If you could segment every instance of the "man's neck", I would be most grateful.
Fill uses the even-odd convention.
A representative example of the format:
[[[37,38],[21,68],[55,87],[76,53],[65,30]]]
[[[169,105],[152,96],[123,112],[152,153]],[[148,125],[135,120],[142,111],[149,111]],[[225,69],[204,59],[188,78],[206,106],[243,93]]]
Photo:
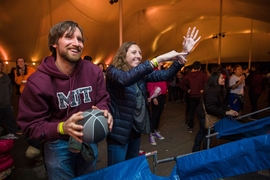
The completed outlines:
[[[60,70],[59,71],[63,73],[64,74],[68,75],[72,74],[74,69],[76,65],[76,63],[71,63],[63,59],[59,58],[57,58],[55,62],[56,67]]]

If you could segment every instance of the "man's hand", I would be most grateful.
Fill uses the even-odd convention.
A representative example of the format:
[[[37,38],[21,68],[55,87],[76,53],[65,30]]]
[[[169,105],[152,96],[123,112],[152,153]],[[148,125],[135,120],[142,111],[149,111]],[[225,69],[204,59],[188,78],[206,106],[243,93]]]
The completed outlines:
[[[83,131],[83,126],[81,125],[76,124],[76,122],[83,119],[83,117],[82,112],[78,112],[78,113],[73,114],[70,118],[63,123],[63,129],[64,133],[68,135],[73,137],[75,139],[80,142],[82,142],[82,138],[83,134],[82,129]]]
[[[192,31],[193,32],[189,32],[191,31],[191,28],[188,29],[186,37],[184,35],[183,37],[184,39],[182,44],[183,48],[182,52],[187,53],[187,54],[190,53],[199,40],[200,40],[201,36],[200,36],[196,39],[197,36],[199,31],[198,29],[197,31],[195,26]]]
[[[109,120],[107,121],[108,125],[108,128],[110,132],[112,131],[113,123],[113,118],[111,114],[111,113],[108,112],[108,110],[100,110],[104,112],[104,117],[105,117]],[[92,109],[99,109],[95,106],[92,106]]]

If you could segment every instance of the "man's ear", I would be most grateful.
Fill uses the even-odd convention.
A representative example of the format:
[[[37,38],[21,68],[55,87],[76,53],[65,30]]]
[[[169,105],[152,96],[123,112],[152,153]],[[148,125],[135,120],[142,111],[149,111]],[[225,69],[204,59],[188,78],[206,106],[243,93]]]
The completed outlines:
[[[52,47],[56,48],[58,46],[55,44],[53,44]]]

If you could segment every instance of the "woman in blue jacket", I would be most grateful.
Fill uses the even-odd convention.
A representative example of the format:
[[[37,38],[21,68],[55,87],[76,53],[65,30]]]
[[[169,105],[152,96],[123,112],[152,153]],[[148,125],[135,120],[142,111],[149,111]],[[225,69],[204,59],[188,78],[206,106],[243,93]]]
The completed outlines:
[[[140,148],[140,139],[141,133],[150,134],[149,109],[147,99],[147,82],[152,82],[165,81],[173,77],[181,68],[185,64],[187,56],[197,42],[199,41],[200,37],[196,39],[198,32],[194,27],[191,33],[190,28],[189,29],[187,35],[184,39],[183,44],[183,49],[181,53],[174,51],[158,56],[150,61],[148,60],[142,63],[141,48],[134,42],[127,42],[122,44],[114,58],[111,66],[106,70],[106,80],[107,90],[110,95],[111,101],[110,110],[113,116],[114,122],[112,131],[109,134],[107,138],[108,158],[108,165],[112,165],[137,156]],[[157,67],[159,62],[167,61],[170,60],[175,60],[167,70],[154,71],[154,68]]]

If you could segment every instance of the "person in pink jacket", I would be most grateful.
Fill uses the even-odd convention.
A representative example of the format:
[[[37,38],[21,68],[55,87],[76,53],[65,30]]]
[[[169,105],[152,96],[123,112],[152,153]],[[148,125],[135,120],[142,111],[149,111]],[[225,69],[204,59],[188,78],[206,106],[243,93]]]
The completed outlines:
[[[149,100],[151,104],[150,122],[151,128],[151,133],[149,139],[150,144],[153,145],[157,145],[155,138],[157,138],[161,140],[165,139],[160,133],[158,130],[162,113],[165,105],[166,99],[167,88],[167,84],[166,81],[162,81],[160,82],[149,82],[147,83],[147,87],[150,97],[149,95]],[[157,68],[154,69],[156,70],[161,70],[163,66],[163,62],[159,63]]]

